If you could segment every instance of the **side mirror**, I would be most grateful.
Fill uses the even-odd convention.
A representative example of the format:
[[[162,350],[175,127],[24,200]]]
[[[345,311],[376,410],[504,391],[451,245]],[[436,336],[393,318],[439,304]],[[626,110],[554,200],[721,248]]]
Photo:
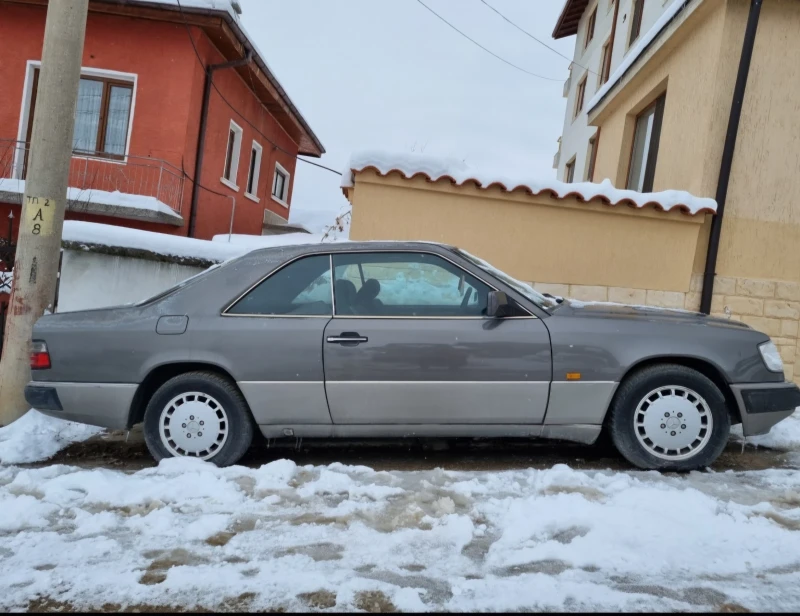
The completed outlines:
[[[506,293],[498,291],[490,291],[488,295],[487,310],[487,316],[495,318],[502,318],[509,315],[511,312],[511,307]]]

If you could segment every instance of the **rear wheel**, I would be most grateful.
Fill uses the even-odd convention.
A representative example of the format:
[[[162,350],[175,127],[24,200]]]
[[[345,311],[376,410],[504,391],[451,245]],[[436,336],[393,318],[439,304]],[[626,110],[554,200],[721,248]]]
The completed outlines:
[[[252,417],[243,397],[235,385],[225,378],[212,372],[193,372],[177,376],[164,383],[153,395],[145,411],[144,426],[145,441],[151,454],[157,460],[169,457],[188,457],[211,461],[220,467],[235,464],[246,452],[252,442],[254,429]]]
[[[730,418],[724,396],[717,386],[703,374],[684,366],[663,364],[647,367],[633,374],[622,383],[610,411],[609,431],[616,449],[630,462],[641,469],[685,471],[703,468],[713,463],[725,448],[730,430]]]

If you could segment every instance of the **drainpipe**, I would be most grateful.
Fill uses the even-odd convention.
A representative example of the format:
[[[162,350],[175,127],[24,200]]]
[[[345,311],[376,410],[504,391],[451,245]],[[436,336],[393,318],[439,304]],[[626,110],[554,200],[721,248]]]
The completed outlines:
[[[254,53],[250,49],[244,58],[228,62],[206,66],[205,74],[205,84],[201,112],[201,117],[198,138],[197,153],[191,201],[187,237],[194,237],[201,180],[201,173],[203,164],[210,98],[213,84],[213,75],[218,70],[223,70],[247,65],[252,59]]]
[[[761,11],[762,0],[751,0],[751,4],[743,42],[739,66],[733,96],[723,151],[716,193],[717,211],[712,220],[702,290],[700,311],[706,314],[710,313],[719,245],[730,176],[751,60]]]

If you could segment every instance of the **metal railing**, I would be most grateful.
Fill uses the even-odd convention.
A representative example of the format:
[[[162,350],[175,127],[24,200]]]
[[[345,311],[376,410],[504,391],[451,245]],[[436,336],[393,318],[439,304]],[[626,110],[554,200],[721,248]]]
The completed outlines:
[[[178,214],[181,214],[186,174],[180,169],[166,161],[156,158],[131,155],[111,159],[107,154],[95,152],[74,152],[70,165],[69,187],[87,193],[80,198],[91,201],[90,191],[118,192],[130,195],[138,195],[152,197],[165,204]],[[0,140],[0,179],[25,179],[30,144],[13,140]]]

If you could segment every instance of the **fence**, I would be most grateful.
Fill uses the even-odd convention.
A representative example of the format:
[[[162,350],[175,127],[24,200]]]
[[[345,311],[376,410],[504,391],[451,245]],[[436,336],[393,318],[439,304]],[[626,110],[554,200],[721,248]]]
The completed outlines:
[[[181,214],[184,191],[185,172],[162,159],[132,155],[112,159],[103,153],[91,152],[74,152],[70,165],[69,187],[82,191],[96,190],[154,197],[168,206],[177,213]],[[25,180],[30,147],[28,143],[11,140],[0,140],[0,179],[10,179]]]

